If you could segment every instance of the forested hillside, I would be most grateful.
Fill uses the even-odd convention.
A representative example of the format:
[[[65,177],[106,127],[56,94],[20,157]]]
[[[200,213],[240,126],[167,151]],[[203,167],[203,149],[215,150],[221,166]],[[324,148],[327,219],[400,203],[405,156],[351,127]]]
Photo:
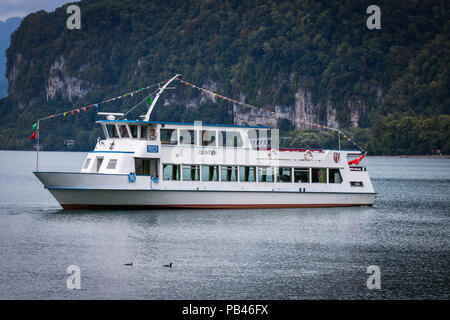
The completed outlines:
[[[328,133],[305,132],[304,120],[340,128],[349,133],[372,154],[425,154],[437,149],[450,155],[450,102],[449,98],[450,34],[450,5],[448,1],[376,1],[381,10],[381,30],[368,30],[366,9],[373,1],[257,1],[195,1],[191,0],[143,1],[86,0],[77,3],[81,9],[81,30],[66,29],[66,6],[49,13],[42,11],[27,16],[12,37],[11,45],[7,52],[7,76],[9,80],[9,97],[0,100],[0,149],[31,149],[31,125],[40,117],[93,103],[167,79],[180,72],[186,80],[245,102],[284,114],[290,121],[282,123],[287,145],[306,146],[321,143],[315,147],[336,147],[337,139]],[[201,120],[205,122],[277,125],[277,119],[258,118],[248,110],[224,101],[216,102],[202,95],[196,90],[177,85],[177,89],[168,92],[156,107],[153,120],[182,121]],[[69,150],[87,150],[93,146],[100,131],[95,125],[95,113],[87,113],[42,123],[41,136],[44,149]],[[105,105],[104,111],[123,111],[134,105],[141,96]],[[64,139],[75,139],[74,146],[64,146]],[[145,111],[141,108],[131,115],[135,118]]]

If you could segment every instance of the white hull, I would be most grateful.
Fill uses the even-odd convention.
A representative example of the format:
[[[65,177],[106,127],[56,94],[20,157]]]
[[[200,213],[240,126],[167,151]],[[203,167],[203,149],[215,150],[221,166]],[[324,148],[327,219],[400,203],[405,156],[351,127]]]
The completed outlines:
[[[123,183],[127,176],[90,176],[88,180],[85,175],[76,175],[52,173],[35,173],[48,189],[63,208],[68,209],[101,208],[124,209],[157,208],[284,208],[317,207],[356,206],[373,205],[375,198],[375,193],[353,192],[340,192],[290,191],[270,190],[262,191],[202,190],[184,190],[150,189],[146,190],[133,188],[134,189],[113,188],[114,180],[119,180]],[[58,183],[59,180],[67,182],[71,177],[74,181],[70,184],[74,187],[65,187]],[[82,182],[87,180],[96,182],[97,188],[91,187]],[[107,179],[105,184],[98,181]],[[80,183],[73,183],[76,179]],[[99,184],[103,186],[98,188]]]

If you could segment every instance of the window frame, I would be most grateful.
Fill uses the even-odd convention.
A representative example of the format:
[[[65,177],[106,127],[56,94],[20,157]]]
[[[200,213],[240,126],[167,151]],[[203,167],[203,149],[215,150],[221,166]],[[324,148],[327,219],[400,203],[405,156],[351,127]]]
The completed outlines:
[[[177,145],[179,144],[178,131],[180,131],[176,128],[161,128],[160,131],[159,138],[161,145]],[[171,130],[175,132],[175,143],[167,142],[163,142],[162,137],[163,137],[162,132],[165,131],[169,131],[167,130]],[[171,141],[173,137],[173,133],[170,137],[170,139]]]
[[[182,180],[181,173],[181,166],[180,164],[164,163],[166,164],[162,164],[162,177],[163,181],[180,181]],[[170,179],[166,179],[164,170],[166,166],[172,166],[172,170],[171,177]],[[173,168],[174,166],[177,167],[176,173],[178,173],[178,179],[172,179],[173,175]]]
[[[196,164],[187,164],[189,165],[184,164],[182,165],[181,166],[181,180],[184,181],[200,181],[201,175],[200,169],[200,165]],[[188,168],[189,166],[189,169],[192,170],[192,167],[196,167],[196,169],[194,175],[194,177],[197,173],[198,179],[185,179],[184,176],[185,168]],[[189,174],[189,176],[193,173],[190,170]]]
[[[109,158],[108,163],[106,167],[107,170],[115,170],[117,166],[118,160],[119,159],[110,159]],[[114,163],[114,167],[112,168],[110,168],[111,163]]]

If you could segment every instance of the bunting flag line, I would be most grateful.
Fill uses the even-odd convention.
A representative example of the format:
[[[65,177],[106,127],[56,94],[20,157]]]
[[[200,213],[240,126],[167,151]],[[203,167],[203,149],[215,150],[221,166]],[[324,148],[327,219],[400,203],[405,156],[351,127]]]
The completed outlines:
[[[168,81],[166,80],[155,84],[145,87],[139,89],[128,93],[123,94],[119,96],[102,101],[97,103],[82,107],[70,110],[56,114],[50,115],[43,118],[38,119],[38,121],[52,118],[60,116],[66,117],[67,114],[75,115],[75,112],[80,113],[82,109],[85,113],[89,109],[93,108],[98,109],[100,105],[123,98],[129,96],[133,97],[137,93],[147,90],[154,87],[159,86]],[[36,131],[39,130],[38,126],[38,122],[32,125],[32,129]],[[36,133],[35,131],[29,139],[36,139]],[[149,99],[151,100],[151,96]]]
[[[283,114],[278,113],[274,111],[269,110],[242,102],[220,95],[216,93],[182,80],[178,78],[176,78],[178,81],[186,86],[189,86],[196,89],[201,91],[201,92],[210,94],[212,98],[219,97],[217,98],[223,99],[247,108],[250,108],[274,114],[276,118],[285,118],[289,120],[289,118]],[[305,121],[300,120],[301,123],[312,126],[313,127],[322,128],[326,130],[334,131],[343,136],[346,140],[350,142],[364,154],[365,153],[364,149],[359,146],[354,142],[346,135],[338,129],[327,126]]]

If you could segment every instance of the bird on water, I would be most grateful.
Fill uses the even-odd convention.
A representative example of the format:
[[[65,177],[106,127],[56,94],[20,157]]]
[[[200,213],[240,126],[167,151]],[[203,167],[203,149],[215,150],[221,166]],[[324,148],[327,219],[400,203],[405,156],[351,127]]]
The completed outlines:
[[[172,267],[172,263],[163,265],[165,267],[173,268]]]

